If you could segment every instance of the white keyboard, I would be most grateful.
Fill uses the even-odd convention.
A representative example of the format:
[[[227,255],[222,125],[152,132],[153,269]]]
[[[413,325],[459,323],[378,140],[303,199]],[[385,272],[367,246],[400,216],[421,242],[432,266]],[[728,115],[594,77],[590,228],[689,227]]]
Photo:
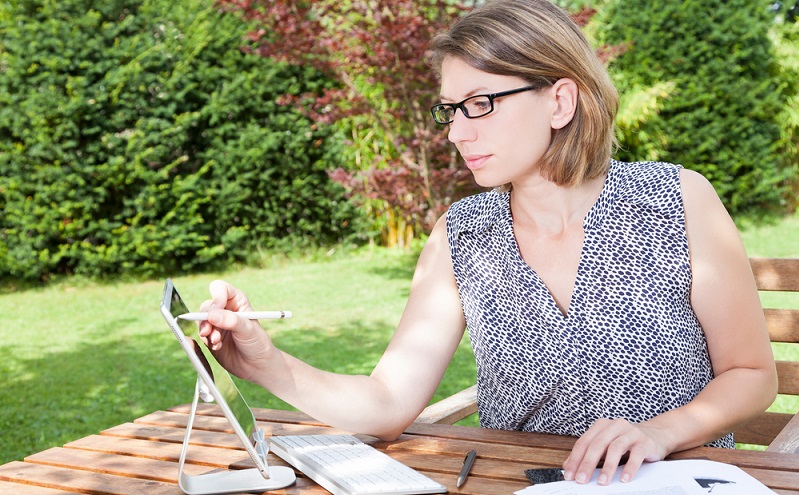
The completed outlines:
[[[444,493],[448,490],[442,485],[361,441],[352,435],[297,435],[295,436],[274,436],[270,438],[271,451],[302,472],[334,495],[394,494],[399,495]]]

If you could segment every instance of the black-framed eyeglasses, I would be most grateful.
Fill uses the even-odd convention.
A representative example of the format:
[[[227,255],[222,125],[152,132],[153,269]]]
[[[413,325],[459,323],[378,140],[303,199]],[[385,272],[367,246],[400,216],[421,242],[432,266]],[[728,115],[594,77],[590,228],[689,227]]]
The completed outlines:
[[[472,119],[482,117],[491,113],[494,109],[494,99],[501,97],[511,95],[531,90],[541,89],[541,85],[532,85],[521,88],[489,94],[476,95],[465,99],[458,103],[440,103],[432,106],[430,110],[436,123],[441,124],[448,124],[453,122],[456,110],[460,109],[465,117]]]

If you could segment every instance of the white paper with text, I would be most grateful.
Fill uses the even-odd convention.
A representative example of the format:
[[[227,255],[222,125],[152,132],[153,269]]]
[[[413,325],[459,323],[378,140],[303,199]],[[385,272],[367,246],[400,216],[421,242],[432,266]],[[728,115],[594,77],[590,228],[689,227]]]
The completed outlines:
[[[623,466],[618,469],[611,484],[607,486],[597,486],[596,481],[600,470],[596,470],[591,481],[586,484],[578,484],[572,481],[565,481],[535,485],[516,492],[516,495],[654,495],[706,495],[710,492],[714,495],[775,495],[775,493],[756,479],[734,465],[704,460],[676,460],[643,464],[632,481],[623,484],[619,480]]]

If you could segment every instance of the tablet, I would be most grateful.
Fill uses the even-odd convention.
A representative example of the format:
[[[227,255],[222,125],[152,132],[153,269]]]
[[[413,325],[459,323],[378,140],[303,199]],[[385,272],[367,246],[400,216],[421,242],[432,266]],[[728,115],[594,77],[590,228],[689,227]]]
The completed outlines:
[[[254,415],[229,374],[218,362],[199,336],[197,322],[179,319],[178,315],[190,313],[171,280],[166,279],[161,305],[161,312],[199,377],[197,384],[197,395],[207,402],[213,401],[217,403],[247,452],[255,464],[261,479],[260,489],[272,489],[287,486],[295,481],[293,469],[278,466],[270,469],[266,460],[268,445],[262,430],[258,429]],[[223,493],[236,490],[237,478],[243,480],[247,478],[246,484],[259,483],[252,479],[252,473],[244,473],[251,470],[232,471],[226,476],[216,473],[190,477],[183,475],[181,469],[181,487],[185,493]],[[193,411],[196,407],[197,397],[194,398]],[[187,431],[186,443],[190,432],[190,425]],[[217,486],[221,483],[228,486]]]

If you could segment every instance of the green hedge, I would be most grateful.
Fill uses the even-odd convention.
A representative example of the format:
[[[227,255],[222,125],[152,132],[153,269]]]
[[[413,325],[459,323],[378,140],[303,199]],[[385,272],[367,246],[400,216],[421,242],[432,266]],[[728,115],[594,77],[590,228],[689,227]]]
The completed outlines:
[[[621,159],[652,158],[646,150],[657,149],[657,158],[682,164],[698,171],[710,179],[727,207],[735,215],[778,209],[785,204],[786,193],[785,184],[789,174],[780,155],[780,128],[777,118],[786,101],[768,33],[774,22],[771,2],[744,0],[653,0],[645,3],[635,0],[610,0],[598,20],[597,38],[600,42],[614,44],[630,43],[627,52],[613,62],[611,68],[623,92],[627,89],[653,86],[666,81],[673,83],[674,91],[663,100],[659,116],[651,116],[630,139],[622,140]]]
[[[352,235],[356,212],[343,197],[342,188],[329,180],[326,170],[337,166],[337,144],[328,130],[315,126],[294,109],[275,103],[280,94],[316,91],[327,82],[315,73],[241,52],[246,25],[232,15],[223,14],[202,0],[140,1],[39,0],[0,3],[0,230],[0,279],[37,281],[59,274],[157,276],[212,267],[219,263],[249,260],[259,249],[333,243]]]

